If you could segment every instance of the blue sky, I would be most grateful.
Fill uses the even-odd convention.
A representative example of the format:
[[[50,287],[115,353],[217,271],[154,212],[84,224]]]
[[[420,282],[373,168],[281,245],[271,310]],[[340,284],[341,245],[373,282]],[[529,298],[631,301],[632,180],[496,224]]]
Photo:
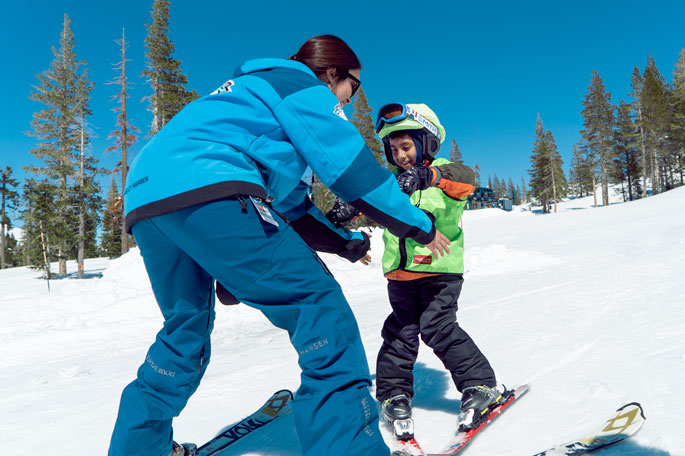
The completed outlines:
[[[582,104],[593,70],[598,70],[616,104],[630,92],[630,76],[635,65],[643,71],[650,53],[669,82],[681,49],[685,47],[685,1],[520,1],[351,2],[174,0],[171,6],[170,35],[189,81],[188,87],[206,95],[225,81],[242,61],[252,58],[290,56],[308,37],[329,32],[344,38],[357,53],[363,65],[361,79],[371,107],[377,109],[387,102],[425,102],[437,113],[448,132],[442,152],[447,153],[453,138],[457,140],[467,165],[479,164],[484,182],[490,174],[520,182],[527,177],[537,113],[554,135],[567,171],[582,124]],[[58,46],[64,12],[70,16],[78,57],[87,61],[91,79],[97,83],[92,94],[92,127],[94,135],[91,151],[105,168],[112,168],[119,156],[103,151],[113,143],[107,139],[117,120],[112,100],[118,86],[104,84],[118,76],[112,65],[121,59],[116,41],[125,27],[129,48],[128,76],[135,84],[130,90],[129,119],[145,133],[152,117],[141,100],[151,92],[140,76],[145,64],[143,41],[153,0],[125,0],[113,2],[35,0],[4,3],[0,23],[0,84],[4,88],[0,113],[0,167],[12,166],[18,178],[24,178],[23,166],[39,163],[29,152],[36,140],[25,135],[33,114],[42,106],[28,99],[32,85],[38,82],[36,75],[47,69],[53,57],[51,47]],[[133,147],[133,155],[145,144],[144,134]],[[109,178],[103,178],[103,191],[109,188]]]

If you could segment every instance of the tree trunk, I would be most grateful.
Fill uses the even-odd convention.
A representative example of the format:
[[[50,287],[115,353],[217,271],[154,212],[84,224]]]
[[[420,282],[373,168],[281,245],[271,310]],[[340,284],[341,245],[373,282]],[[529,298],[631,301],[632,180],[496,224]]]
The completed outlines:
[[[0,269],[4,269],[5,267],[6,260],[5,255],[5,225],[4,223],[0,223],[0,237],[1,235],[0,242]],[[3,208],[3,217],[4,215],[4,206]],[[3,202],[3,207],[4,205],[4,200]]]
[[[603,206],[609,206],[608,183],[608,176],[606,160],[609,154],[609,150],[605,150],[604,153],[600,154],[600,165],[602,184],[602,196]]]
[[[121,155],[121,241],[121,251],[122,255],[128,252],[128,234],[126,230],[124,218],[124,191],[126,187],[127,171],[127,152],[128,138],[126,101],[127,95],[126,91],[125,64],[126,60],[125,55],[126,46],[125,37],[122,32],[122,73],[121,77],[122,91],[121,97],[122,121],[121,130],[122,128]]]
[[[630,155],[628,151],[625,152],[626,162],[626,174],[627,178],[628,194],[629,201],[633,201],[632,188],[632,183],[631,174],[629,168],[630,159]]]
[[[597,205],[596,186],[596,177],[595,172],[592,173],[593,181],[593,191],[594,207],[595,207],[599,206]]]
[[[642,108],[638,107],[638,111],[640,126],[640,131],[642,159],[643,181],[643,187],[642,191],[643,193],[643,197],[647,196],[647,169],[646,152],[646,148],[644,134],[644,130],[642,124],[642,118],[641,109]]]
[[[58,241],[58,255],[59,259],[58,262],[59,266],[58,270],[60,275],[66,275],[67,272],[66,267],[66,256],[65,239],[61,238]],[[64,218],[63,208],[64,204],[67,200],[67,192],[66,190],[67,180],[66,176],[63,175],[61,185],[61,195],[62,203],[60,211],[60,215]]]
[[[657,168],[656,146],[654,146],[651,151],[650,156],[652,171],[652,195],[655,195],[659,193],[659,181],[658,177],[659,171]]]
[[[42,220],[40,223],[41,240],[43,252],[44,260],[44,264],[46,272],[46,278],[48,281],[48,289],[49,287],[49,281],[51,274],[50,268],[50,264],[48,258],[49,249],[48,244],[47,237],[44,232],[43,227]]]
[[[557,210],[557,199],[556,188],[554,171],[551,158],[550,156],[550,165],[552,184],[552,193],[554,204],[554,211],[556,214]]]
[[[77,260],[78,266],[78,279],[84,279],[84,262],[85,240],[85,222],[84,187],[85,178],[84,177],[84,153],[85,143],[84,120],[82,114],[81,119],[81,133],[80,156],[80,171],[79,176],[80,180],[79,203],[79,225],[78,256]]]

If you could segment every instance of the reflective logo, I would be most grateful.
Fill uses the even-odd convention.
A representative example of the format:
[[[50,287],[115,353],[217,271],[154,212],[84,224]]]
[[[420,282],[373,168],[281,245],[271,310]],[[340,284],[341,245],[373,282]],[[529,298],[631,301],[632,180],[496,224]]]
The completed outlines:
[[[413,263],[416,264],[432,264],[432,256],[428,255],[429,256],[419,255],[415,255],[413,259]]]
[[[348,119],[346,116],[342,106],[339,102],[334,108],[334,113],[340,117],[345,120],[349,120]]]

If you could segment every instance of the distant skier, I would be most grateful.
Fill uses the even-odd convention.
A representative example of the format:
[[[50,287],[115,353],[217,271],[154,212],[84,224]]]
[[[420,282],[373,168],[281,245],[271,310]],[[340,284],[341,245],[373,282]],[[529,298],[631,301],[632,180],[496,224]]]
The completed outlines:
[[[431,348],[449,371],[458,390],[462,393],[460,420],[465,429],[476,424],[483,411],[498,402],[502,391],[497,386],[495,374],[488,361],[469,336],[456,321],[457,303],[463,283],[463,234],[459,224],[468,197],[475,189],[475,177],[471,168],[435,156],[445,138],[445,130],[434,112],[424,104],[389,104],[380,109],[377,119],[376,130],[383,143],[388,162],[397,166],[396,176],[401,190],[409,195],[413,204],[431,215],[437,226],[451,241],[449,255],[439,258],[413,240],[385,231],[383,237],[385,248],[382,264],[385,276],[388,280],[388,293],[392,311],[382,329],[383,343],[377,358],[376,381],[376,396],[388,422],[411,418],[411,401],[414,395],[413,370],[419,347],[419,337]],[[345,213],[338,203],[338,213]]]
[[[108,456],[164,456],[188,452],[172,441],[172,422],[197,388],[210,360],[210,337],[214,320],[214,278],[224,287],[226,295],[262,311],[273,324],[288,331],[302,370],[301,383],[292,405],[303,455],[387,456],[389,452],[378,429],[378,416],[367,388],[372,382],[356,321],[337,282],[312,249],[336,253],[354,262],[365,257],[369,244],[368,237],[335,228],[311,202],[302,178],[309,166],[332,191],[399,236],[411,238],[427,247],[437,256],[448,251],[449,240],[435,229],[433,221],[401,193],[392,175],[379,166],[354,126],[343,118],[342,108],[359,88],[361,65],[353,51],[338,37],[324,35],[309,39],[291,59],[262,59],[245,62],[218,90],[190,103],[144,146],[132,165],[125,193],[126,225],[136,238],[164,323],[138,371],[137,378],[124,389]]]

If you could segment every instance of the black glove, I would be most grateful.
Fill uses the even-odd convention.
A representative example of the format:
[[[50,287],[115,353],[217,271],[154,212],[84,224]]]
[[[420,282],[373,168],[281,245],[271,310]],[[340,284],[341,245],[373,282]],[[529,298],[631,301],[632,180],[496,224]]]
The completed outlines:
[[[401,190],[405,193],[409,195],[413,194],[416,190],[425,190],[433,185],[437,185],[440,181],[440,171],[434,167],[417,165],[397,175],[397,179]],[[435,170],[437,176],[433,183],[433,170]]]
[[[350,204],[346,203],[337,197],[333,206],[324,216],[338,228],[346,225],[360,215],[360,211]]]

